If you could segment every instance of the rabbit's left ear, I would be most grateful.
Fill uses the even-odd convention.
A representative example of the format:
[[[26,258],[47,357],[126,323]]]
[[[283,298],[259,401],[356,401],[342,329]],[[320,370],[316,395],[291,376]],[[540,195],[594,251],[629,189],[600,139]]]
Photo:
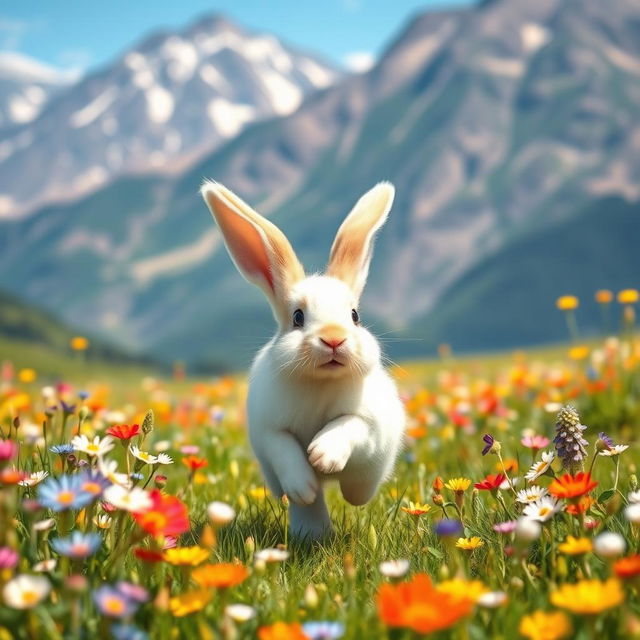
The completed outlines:
[[[351,287],[355,294],[359,298],[365,285],[372,253],[374,236],[377,231],[384,223],[392,205],[395,193],[395,187],[390,182],[380,182],[360,198],[339,229],[331,250],[327,271],[327,275],[335,277],[345,282]]]

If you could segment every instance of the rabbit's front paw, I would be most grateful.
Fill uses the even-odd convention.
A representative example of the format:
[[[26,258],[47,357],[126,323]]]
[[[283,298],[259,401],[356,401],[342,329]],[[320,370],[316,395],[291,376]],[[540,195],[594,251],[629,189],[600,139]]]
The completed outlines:
[[[351,454],[351,447],[344,435],[338,431],[327,431],[326,433],[316,436],[307,449],[309,456],[309,462],[316,470],[326,474],[339,472],[343,470],[348,461]]]

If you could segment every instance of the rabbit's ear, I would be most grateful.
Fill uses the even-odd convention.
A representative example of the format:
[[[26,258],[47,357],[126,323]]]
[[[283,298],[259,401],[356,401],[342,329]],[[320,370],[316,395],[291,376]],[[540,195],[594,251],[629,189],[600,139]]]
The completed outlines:
[[[392,184],[388,182],[380,182],[360,198],[339,229],[332,247],[327,270],[327,274],[340,279],[347,283],[359,298],[365,285],[373,248],[373,241],[375,233],[384,223],[393,202],[395,190]]]
[[[206,182],[201,189],[201,193],[221,231],[228,251],[241,274],[250,282],[260,287],[267,296],[278,318],[282,317],[281,312],[287,312],[285,303],[288,291],[292,285],[304,278],[304,271],[289,242],[280,229],[256,212],[231,191],[222,185],[212,182]]]

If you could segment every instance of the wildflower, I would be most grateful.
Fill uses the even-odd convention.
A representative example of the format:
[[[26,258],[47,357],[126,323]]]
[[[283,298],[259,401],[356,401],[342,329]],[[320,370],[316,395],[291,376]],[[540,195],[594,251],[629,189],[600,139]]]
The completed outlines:
[[[472,551],[484,545],[484,543],[480,537],[475,536],[468,538],[458,538],[455,547],[465,550]]]
[[[471,483],[471,479],[460,477],[451,479],[446,483],[444,485],[446,488],[457,493],[458,492],[463,492],[468,489]]]
[[[230,618],[236,622],[245,622],[255,617],[256,615],[256,610],[252,607],[245,604],[238,603],[225,606],[225,614]]]
[[[568,469],[571,474],[576,471],[582,462],[587,456],[586,448],[589,443],[581,436],[587,427],[581,424],[578,412],[572,406],[566,405],[559,412],[556,419],[556,436],[554,440],[555,445],[558,456],[562,461],[563,467]]]
[[[49,476],[48,472],[44,470],[40,470],[32,473],[17,483],[21,486],[33,487],[39,484]]]
[[[73,336],[70,341],[70,346],[72,350],[77,351],[84,351],[88,349],[89,345],[89,341],[86,337],[82,336]]]
[[[418,633],[423,634],[433,633],[453,626],[457,621],[471,613],[473,602],[467,599],[460,599],[453,595],[441,592],[434,588],[429,577],[424,574],[417,574],[409,581],[394,585],[387,583],[380,586],[377,596],[377,605],[381,620],[390,627],[397,627],[408,628]]]
[[[614,444],[613,439],[603,432],[599,432],[597,440],[595,444],[597,450],[601,451],[610,449]]]
[[[477,600],[477,604],[485,608],[495,609],[506,604],[508,600],[508,595],[503,591],[492,591],[482,594]]]
[[[115,624],[110,627],[111,634],[115,640],[149,640],[149,635],[137,627],[127,624]]]
[[[597,536],[594,540],[593,546],[595,553],[604,558],[610,559],[623,555],[626,549],[626,543],[624,538],[618,533],[609,531],[605,531]]]
[[[186,505],[176,497],[163,495],[159,490],[155,489],[150,492],[151,506],[133,514],[135,520],[142,529],[154,536],[180,535],[189,529],[189,521]]]
[[[81,489],[82,479],[81,475],[63,475],[57,478],[50,478],[40,485],[38,491],[38,500],[42,505],[55,511],[61,511],[71,509],[79,509],[89,504],[95,497],[89,493]]]
[[[28,475],[26,472],[13,468],[8,469],[2,469],[0,472],[0,483],[7,485],[17,485],[21,483],[24,479],[28,477]]]
[[[225,526],[226,525],[233,521],[236,516],[235,510],[229,505],[223,502],[215,501],[207,505],[207,514],[213,525],[217,527]]]
[[[617,301],[621,304],[629,305],[637,303],[640,295],[638,291],[634,289],[626,289],[619,292],[617,296]]]
[[[566,512],[572,515],[577,516],[587,512],[596,501],[590,496],[587,495],[582,497],[576,502],[567,505]]]
[[[482,454],[483,456],[489,453],[497,454],[500,452],[501,446],[499,442],[495,440],[493,436],[489,434],[485,434],[482,438],[485,444],[484,448],[482,450]]]
[[[379,568],[382,575],[389,578],[401,578],[409,571],[409,561],[405,559],[400,559],[398,560],[391,560],[380,563]]]
[[[585,345],[578,345],[570,348],[568,352],[568,355],[571,360],[579,361],[584,360],[589,356],[589,347]]]
[[[282,562],[286,561],[289,557],[289,552],[285,550],[276,548],[267,548],[258,551],[255,553],[254,558],[259,561],[267,563]]]
[[[549,445],[550,441],[547,437],[537,434],[524,436],[521,440],[521,444],[527,448],[537,451],[543,449]]]
[[[521,517],[516,521],[515,534],[516,539],[522,542],[527,543],[533,542],[540,537],[542,529],[540,522],[531,518]]]
[[[198,457],[194,455],[189,455],[182,458],[182,463],[192,472],[193,472],[208,465],[206,459]]]
[[[154,563],[155,562],[159,562],[164,560],[164,556],[163,552],[158,551],[144,548],[140,547],[135,547],[133,551],[134,556],[144,562]]]
[[[599,484],[592,480],[590,473],[580,472],[573,476],[569,474],[565,474],[560,478],[553,480],[548,488],[548,492],[556,498],[563,498],[571,500],[579,497],[589,492]]]
[[[55,551],[61,555],[76,559],[80,559],[88,557],[94,554],[102,544],[102,537],[96,533],[89,533],[85,534],[79,531],[74,531],[68,538],[57,538],[51,542],[51,546]]]
[[[598,580],[583,580],[575,584],[565,584],[551,593],[550,599],[553,605],[571,611],[572,613],[585,615],[598,614],[606,610],[620,605],[624,600],[624,592],[620,582],[613,577],[603,582]]]
[[[497,491],[500,487],[501,484],[505,481],[506,477],[504,474],[497,474],[495,475],[487,475],[485,479],[482,482],[473,484],[475,488],[480,490]]]
[[[130,445],[129,449],[132,455],[139,460],[146,464],[152,465],[158,463],[158,458],[150,453],[141,450],[135,445]]]
[[[139,604],[128,598],[117,589],[110,585],[104,585],[93,591],[93,599],[98,609],[103,615],[114,618],[123,618],[132,615],[138,607]]]
[[[439,494],[444,486],[445,486],[445,484],[443,480],[440,476],[436,476],[432,484],[432,487],[434,494]]]
[[[149,592],[142,586],[126,581],[119,581],[116,585],[116,589],[126,597],[134,601],[142,604],[149,600]]]
[[[547,490],[544,488],[536,485],[532,485],[531,487],[519,491],[516,496],[516,500],[521,503],[525,504],[537,501],[543,497],[547,494]]]
[[[0,547],[0,569],[12,569],[18,564],[19,558],[18,553],[9,547]]]
[[[209,551],[198,546],[194,546],[190,547],[180,547],[167,550],[164,554],[164,559],[170,564],[180,566],[196,566],[208,559],[210,554]]]
[[[0,462],[5,462],[11,460],[16,456],[18,451],[18,447],[17,443],[12,440],[4,440],[0,439]]]
[[[106,530],[110,528],[112,524],[112,519],[109,515],[105,514],[101,514],[94,517],[93,521],[97,528],[104,530]]]
[[[633,491],[628,494],[628,499],[629,503],[635,504],[640,503],[640,490],[635,490],[637,491]]]
[[[470,600],[475,604],[481,596],[490,590],[480,580],[468,580],[460,578],[455,578],[441,582],[436,586],[437,592],[449,594],[459,600]]]
[[[50,572],[54,571],[57,565],[57,560],[53,558],[46,560],[37,563],[32,567],[33,571],[38,573],[43,572]]]
[[[634,524],[640,524],[640,503],[632,503],[626,507],[624,511],[625,518],[630,522]]]
[[[141,512],[152,507],[153,503],[149,492],[143,489],[136,487],[129,490],[119,485],[114,484],[105,489],[104,494],[104,498],[107,502],[119,509],[131,512]]]
[[[427,504],[413,503],[415,502],[410,501],[408,507],[401,507],[402,511],[414,516],[420,516],[426,514],[431,510],[431,506]]]
[[[241,565],[230,563],[218,563],[205,565],[193,571],[192,576],[196,583],[203,587],[214,588],[227,588],[235,586],[244,581],[249,575],[247,569]]]
[[[106,433],[110,435],[123,441],[127,441],[136,435],[140,434],[140,428],[138,424],[128,425],[123,424],[121,425],[114,425],[106,429]]]
[[[559,551],[568,555],[579,555],[590,552],[592,551],[593,547],[591,540],[585,537],[579,538],[569,535],[563,543],[558,546]]]
[[[555,499],[550,497],[544,497],[530,504],[526,505],[523,511],[523,515],[527,518],[539,521],[540,522],[546,522],[552,518],[557,513],[563,510],[563,505]]]
[[[35,576],[24,574],[20,574],[7,582],[2,589],[2,593],[4,604],[13,609],[30,609],[36,606],[47,597],[51,589],[51,584],[46,578],[39,576]]]
[[[182,617],[202,610],[209,602],[211,598],[211,592],[205,589],[193,590],[171,598],[169,601],[169,611],[176,617]]]
[[[600,451],[598,455],[606,457],[615,457],[619,455],[628,449],[629,445],[615,444],[608,449]]]
[[[94,437],[93,441],[90,441],[86,435],[82,434],[83,435],[77,435],[72,439],[71,443],[76,451],[79,451],[84,453],[91,457],[102,457],[112,450],[115,445],[113,440],[109,435],[101,439],[98,435]]]
[[[456,537],[461,533],[463,529],[461,521],[450,519],[443,519],[434,524],[434,529],[436,534],[442,537]]]
[[[598,290],[595,294],[595,300],[600,304],[610,304],[613,299],[613,293],[609,290]]]
[[[34,531],[42,532],[51,529],[55,526],[55,520],[52,518],[47,518],[34,523],[33,526]]]
[[[131,484],[128,475],[118,472],[118,463],[114,460],[103,460],[102,458],[98,458],[98,468],[101,474],[112,483],[115,485],[119,485],[125,487],[130,487]]]
[[[571,311],[576,309],[579,305],[579,301],[577,297],[572,295],[565,295],[558,298],[556,302],[556,306],[559,310],[566,311]]]
[[[169,465],[174,463],[173,459],[168,454],[164,453],[159,453],[156,458],[157,458],[157,464],[164,465]]]
[[[292,623],[288,624],[283,622],[276,622],[275,624],[268,626],[263,626],[258,629],[258,640],[309,640],[299,623]]]
[[[640,554],[636,554],[622,558],[616,561],[613,568],[615,573],[619,578],[626,579],[634,578],[640,574]]]
[[[495,524],[492,528],[495,531],[502,534],[508,534],[514,532],[516,528],[517,522],[518,521],[513,520],[507,521]]]
[[[573,631],[570,621],[566,614],[562,612],[545,612],[540,609],[531,614],[523,617],[520,622],[519,631],[522,635],[531,640],[559,640],[570,635]]]
[[[73,444],[61,444],[55,445],[50,447],[49,450],[54,453],[64,456],[71,454],[75,450]]]
[[[342,637],[345,632],[345,627],[341,622],[319,621],[321,622],[312,621],[303,624],[302,629],[306,637],[310,640],[336,640]]]
[[[529,471],[525,476],[526,480],[530,481],[534,481],[546,473],[549,469],[555,457],[555,452],[543,452],[540,460],[534,463]]]

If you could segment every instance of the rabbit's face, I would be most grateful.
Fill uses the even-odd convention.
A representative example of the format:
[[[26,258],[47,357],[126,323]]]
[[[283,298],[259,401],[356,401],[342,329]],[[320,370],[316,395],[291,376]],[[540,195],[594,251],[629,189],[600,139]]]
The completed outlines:
[[[376,340],[361,324],[357,308],[357,300],[351,288],[342,281],[332,277],[315,275],[305,278],[292,287],[288,301],[288,315],[287,324],[282,326],[274,347],[278,371],[288,376],[321,379],[364,376],[379,362],[380,352]]]

